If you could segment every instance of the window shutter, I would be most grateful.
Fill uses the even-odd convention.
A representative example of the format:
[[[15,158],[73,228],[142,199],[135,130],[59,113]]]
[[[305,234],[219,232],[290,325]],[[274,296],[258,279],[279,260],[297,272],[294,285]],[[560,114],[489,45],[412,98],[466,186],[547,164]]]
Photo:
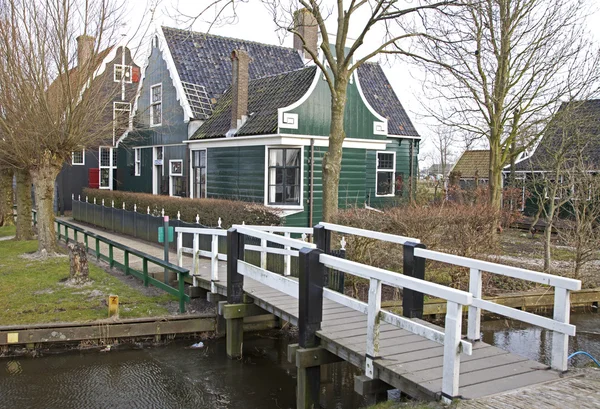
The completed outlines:
[[[134,83],[138,83],[140,80],[141,75],[141,71],[139,67],[132,67],[132,82]]]

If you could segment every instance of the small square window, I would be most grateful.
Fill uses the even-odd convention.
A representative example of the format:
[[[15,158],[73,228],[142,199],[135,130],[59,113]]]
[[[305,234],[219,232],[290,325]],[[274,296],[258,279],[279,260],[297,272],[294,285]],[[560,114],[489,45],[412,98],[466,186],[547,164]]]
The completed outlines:
[[[132,71],[132,67],[128,65],[115,64],[114,67],[114,80],[115,82],[119,82],[123,81],[127,83],[131,83],[132,81],[132,77],[131,73]]]
[[[182,171],[183,164],[181,160],[177,160],[175,161],[171,161],[171,175],[175,175],[180,176],[183,174],[183,169]]]
[[[78,151],[72,152],[72,165],[85,165],[85,150],[81,150],[83,151]]]

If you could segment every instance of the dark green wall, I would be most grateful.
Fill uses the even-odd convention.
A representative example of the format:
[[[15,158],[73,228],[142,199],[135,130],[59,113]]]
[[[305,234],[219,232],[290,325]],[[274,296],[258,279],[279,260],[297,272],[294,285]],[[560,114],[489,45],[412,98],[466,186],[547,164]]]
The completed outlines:
[[[281,128],[280,133],[307,135],[328,136],[330,131],[331,109],[331,94],[326,82],[320,74],[317,86],[309,97],[303,104],[296,108],[287,112],[298,113],[298,129],[293,129]],[[345,127],[346,137],[350,138],[371,139],[385,139],[385,136],[373,134],[373,121],[380,121],[366,106],[359,93],[355,83],[348,85],[347,100],[345,112]]]
[[[232,199],[264,203],[265,146],[253,146],[250,147],[211,148],[207,150],[207,193],[210,198]]]
[[[117,182],[116,190],[125,190],[135,192],[152,193],[152,148],[141,148],[141,176],[134,176],[134,154],[133,149],[129,148],[125,144],[121,144],[118,150]]]

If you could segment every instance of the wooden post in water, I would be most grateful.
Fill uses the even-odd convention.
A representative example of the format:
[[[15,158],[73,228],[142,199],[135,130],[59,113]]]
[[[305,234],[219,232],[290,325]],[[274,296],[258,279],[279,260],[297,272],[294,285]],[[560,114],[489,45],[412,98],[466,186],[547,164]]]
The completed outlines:
[[[227,250],[228,254],[227,265],[227,304],[243,304],[243,290],[244,276],[238,272],[238,260],[244,260],[244,235],[240,234],[235,228],[230,228],[227,233]],[[243,336],[243,316],[239,318],[231,318],[226,320],[226,351],[229,358],[237,358],[242,356]]]
[[[323,313],[323,286],[325,270],[318,257],[324,252],[320,249],[314,249],[304,248],[299,251],[299,263],[300,267],[299,278],[299,317],[298,321],[299,333],[299,350],[296,354],[297,364],[297,409],[310,409],[319,407],[320,383],[321,372],[319,366],[312,366],[308,367],[299,365],[302,349],[319,347],[319,339],[315,333],[321,329]]]
[[[413,277],[419,279],[424,280],[425,276],[425,259],[413,256],[415,248],[427,248],[422,243],[406,242],[403,246],[403,274],[406,276]],[[423,315],[424,296],[423,293],[413,290],[404,288],[403,291],[403,316],[410,318],[417,318],[422,319]]]

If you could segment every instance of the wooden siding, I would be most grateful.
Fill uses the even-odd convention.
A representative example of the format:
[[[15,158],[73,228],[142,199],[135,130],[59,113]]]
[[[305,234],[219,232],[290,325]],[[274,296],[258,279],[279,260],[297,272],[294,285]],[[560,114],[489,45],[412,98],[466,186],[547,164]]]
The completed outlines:
[[[323,80],[321,74],[316,87],[306,101],[298,107],[287,112],[298,113],[298,129],[293,129],[281,128],[280,133],[307,135],[328,136],[330,131],[331,111],[331,94],[326,82]],[[379,120],[376,116],[372,114],[360,96],[355,83],[348,85],[346,110],[345,111],[345,130],[347,138],[374,139],[385,139],[385,136],[373,134],[373,122]]]
[[[254,146],[252,147],[242,147],[212,148],[207,150],[207,193],[210,198],[230,199],[264,203],[265,146]]]
[[[134,153],[133,149],[121,144],[118,150],[117,169],[117,177],[118,183],[115,190],[124,190],[133,192],[152,193],[152,148],[144,148],[140,149],[141,168],[141,172],[140,176],[135,176],[134,167]]]

